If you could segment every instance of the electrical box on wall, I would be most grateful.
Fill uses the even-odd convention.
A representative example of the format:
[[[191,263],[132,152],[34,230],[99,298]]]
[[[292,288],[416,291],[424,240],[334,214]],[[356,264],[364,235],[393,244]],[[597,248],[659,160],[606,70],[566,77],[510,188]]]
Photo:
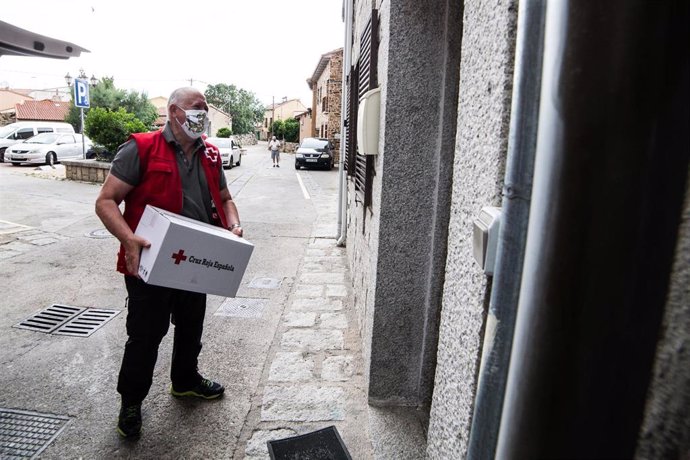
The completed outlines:
[[[501,208],[497,207],[483,207],[478,216],[474,221],[473,232],[473,254],[475,259],[484,271],[485,275],[493,275],[497,253],[498,234],[500,228]]]
[[[357,123],[357,145],[359,154],[366,155],[378,155],[379,128],[380,124],[380,87],[371,90],[365,93],[359,103]]]

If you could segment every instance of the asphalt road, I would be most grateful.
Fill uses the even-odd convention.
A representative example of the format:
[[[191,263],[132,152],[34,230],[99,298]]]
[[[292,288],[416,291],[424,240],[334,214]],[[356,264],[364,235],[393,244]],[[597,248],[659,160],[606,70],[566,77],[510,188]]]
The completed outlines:
[[[225,298],[209,296],[200,369],[203,374],[226,384],[226,398],[209,403],[177,401],[168,394],[172,332],[165,338],[161,346],[152,389],[144,405],[145,436],[135,444],[123,443],[114,430],[120,402],[115,385],[125,339],[125,291],[122,277],[114,271],[118,242],[109,236],[92,210],[100,185],[60,180],[61,169],[39,171],[33,166],[16,167],[0,163],[0,278],[3,284],[0,323],[0,409],[49,414],[69,418],[65,427],[43,453],[41,458],[241,458],[243,454],[237,443],[251,405],[251,397],[260,381],[287,296],[294,285],[297,270],[324,201],[312,199],[320,194],[335,197],[338,171],[295,171],[289,155],[283,155],[283,167],[273,169],[265,145],[249,146],[240,166],[225,172],[239,210],[246,238],[256,246],[237,297],[266,299],[265,314],[251,320],[215,315]],[[112,310],[113,317],[87,338],[48,334],[14,327],[31,315],[54,304]],[[263,278],[279,282],[279,288],[249,287],[252,280]]]

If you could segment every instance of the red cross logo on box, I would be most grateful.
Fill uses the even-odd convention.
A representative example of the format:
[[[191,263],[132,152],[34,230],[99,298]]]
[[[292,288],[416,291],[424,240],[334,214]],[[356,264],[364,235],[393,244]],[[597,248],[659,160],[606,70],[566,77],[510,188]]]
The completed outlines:
[[[172,258],[175,259],[175,265],[179,265],[181,262],[186,260],[188,256],[184,255],[184,250],[180,249],[177,253],[172,253]]]

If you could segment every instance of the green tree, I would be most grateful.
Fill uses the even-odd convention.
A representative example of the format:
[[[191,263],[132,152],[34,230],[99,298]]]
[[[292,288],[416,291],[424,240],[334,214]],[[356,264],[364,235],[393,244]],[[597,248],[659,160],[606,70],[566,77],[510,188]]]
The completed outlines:
[[[257,122],[263,118],[264,110],[263,104],[257,98],[254,93],[237,87],[234,85],[222,83],[208,86],[205,92],[205,96],[209,104],[212,104],[232,116],[233,132],[237,134],[242,134],[253,133]]]
[[[148,99],[147,93],[139,93],[132,91],[127,93],[120,103],[120,107],[133,114],[147,126],[151,128],[158,117],[158,110]],[[111,108],[113,111],[115,108]]]
[[[224,138],[228,138],[232,135],[232,131],[231,129],[226,127],[221,127],[223,128],[219,128],[216,134],[216,137]]]
[[[299,136],[300,126],[298,121],[293,118],[284,120],[283,126],[284,132],[284,137],[285,141],[290,142],[299,142]]]
[[[284,139],[285,137],[285,125],[283,121],[284,120],[276,120],[272,123],[271,127],[271,131],[276,138],[280,139]]]
[[[85,122],[85,132],[95,143],[102,145],[112,156],[116,152],[117,148],[126,141],[130,134],[140,132],[144,132],[148,131],[148,127],[133,114],[126,111],[122,108],[112,111],[99,107],[91,109],[88,117]]]
[[[122,108],[128,112],[133,114],[147,126],[151,128],[158,116],[157,109],[149,100],[145,93],[130,92],[116,88],[112,77],[104,77],[95,85],[90,88],[90,109],[84,109],[86,119],[91,110],[95,108],[103,108],[112,111]],[[80,114],[80,109],[73,104],[65,120],[74,126],[75,130],[79,131],[81,127]]]

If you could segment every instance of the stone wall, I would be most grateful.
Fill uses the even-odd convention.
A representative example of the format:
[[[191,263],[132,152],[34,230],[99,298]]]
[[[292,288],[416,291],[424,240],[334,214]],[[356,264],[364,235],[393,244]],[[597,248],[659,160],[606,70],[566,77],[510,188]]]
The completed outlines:
[[[296,150],[299,145],[298,143],[286,142],[282,143],[282,147],[281,151],[285,153],[292,153]]]
[[[339,83],[342,79],[342,74],[343,50],[333,55],[330,60],[330,75],[329,79],[337,83],[328,84],[327,103],[329,111],[328,115],[329,137],[335,149],[335,162],[339,163],[340,151],[341,112],[342,98],[342,85]]]
[[[103,183],[109,172],[111,164],[106,162],[101,162],[94,160],[64,160],[60,163],[65,166],[65,171],[66,179],[71,180],[96,183]]]
[[[430,420],[427,455],[431,458],[464,458],[467,452],[484,330],[484,319],[488,307],[489,289],[487,278],[475,262],[472,250],[473,221],[483,206],[501,206],[501,192],[505,171],[511,105],[517,10],[516,0],[502,0],[495,2],[469,1],[464,3],[464,24],[461,55],[459,96],[456,140],[446,274],[441,315],[434,393]]]
[[[428,417],[427,458],[461,458],[466,457],[488,294],[487,280],[472,257],[472,220],[484,205],[500,205],[502,181],[505,167],[513,71],[516,10],[514,0],[503,0],[490,4],[479,1],[464,2],[464,15],[457,3],[444,1],[380,0],[378,79],[381,89],[381,125],[378,154],[374,159],[372,205],[364,210],[349,181],[347,249],[353,280],[353,300],[362,324],[369,403],[378,406],[414,406],[420,418]],[[372,3],[364,0],[355,3],[353,64],[358,60],[360,34],[370,15]],[[423,169],[418,167],[420,151],[428,161]]]
[[[668,297],[658,345],[655,364],[647,401],[644,421],[642,425],[635,458],[639,460],[660,458],[673,459],[690,458],[690,378],[690,294],[690,182],[686,191],[685,201],[675,254],[675,260],[671,276]]]
[[[255,145],[259,142],[258,141],[255,134],[253,133],[248,133],[250,134],[233,135],[233,136],[242,146],[249,145]]]

